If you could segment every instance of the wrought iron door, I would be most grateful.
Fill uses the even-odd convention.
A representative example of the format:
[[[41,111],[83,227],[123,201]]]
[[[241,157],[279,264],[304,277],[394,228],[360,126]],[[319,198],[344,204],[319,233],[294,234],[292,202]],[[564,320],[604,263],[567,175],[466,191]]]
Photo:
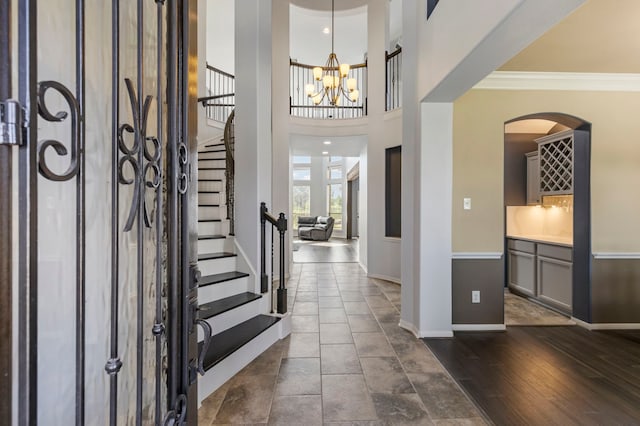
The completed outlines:
[[[0,404],[0,423],[26,425],[196,424],[195,378],[198,370],[195,325],[197,271],[195,259],[195,193],[191,165],[195,157],[195,70],[189,70],[196,46],[195,0],[0,0],[0,189],[0,316],[5,325],[0,331],[0,366],[4,391],[13,388],[12,398]]]

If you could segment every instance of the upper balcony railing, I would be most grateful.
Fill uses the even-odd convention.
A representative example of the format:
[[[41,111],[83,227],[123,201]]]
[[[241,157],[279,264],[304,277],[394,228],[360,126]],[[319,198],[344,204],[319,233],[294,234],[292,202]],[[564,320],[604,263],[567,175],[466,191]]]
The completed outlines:
[[[402,106],[401,97],[401,83],[402,48],[400,47],[392,53],[386,53],[386,87],[385,91],[386,97],[385,111],[390,111]]]
[[[367,114],[367,63],[352,65],[349,72],[348,78],[355,78],[357,82],[360,95],[356,102],[352,102],[342,99],[341,105],[331,106],[326,96],[320,104],[315,105],[311,98],[306,95],[305,88],[307,84],[314,84],[313,69],[316,66],[303,64],[290,60],[290,115],[298,117],[320,119],[342,119],[361,118]]]
[[[207,118],[213,120],[225,123],[234,107],[235,103],[235,76],[207,64],[206,67],[206,82],[207,96],[197,99],[205,105]]]

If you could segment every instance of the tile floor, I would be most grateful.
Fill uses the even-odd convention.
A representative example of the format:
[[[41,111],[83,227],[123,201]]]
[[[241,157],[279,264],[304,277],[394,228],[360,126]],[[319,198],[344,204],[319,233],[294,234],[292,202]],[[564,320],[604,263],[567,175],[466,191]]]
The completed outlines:
[[[289,285],[289,304],[292,315],[292,334],[274,345],[204,401],[199,411],[199,424],[206,426],[226,424],[315,425],[481,425],[487,424],[479,410],[466,396],[423,342],[399,327],[400,288],[396,284],[368,278],[357,263],[331,264],[294,264]]]
[[[568,316],[562,315],[554,311],[529,300],[526,298],[512,293],[507,289],[505,289],[504,297],[505,301],[504,316],[505,314],[505,324],[508,326],[531,326],[538,325],[542,326],[563,325],[576,325],[575,321],[571,320]]]

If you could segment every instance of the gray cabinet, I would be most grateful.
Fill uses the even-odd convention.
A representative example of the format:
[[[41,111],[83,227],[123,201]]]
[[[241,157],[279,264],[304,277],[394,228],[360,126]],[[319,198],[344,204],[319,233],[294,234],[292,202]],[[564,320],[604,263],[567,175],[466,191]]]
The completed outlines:
[[[508,287],[518,293],[537,299],[546,304],[569,314],[572,312],[572,248],[558,245],[515,239],[508,239],[507,277]]]
[[[571,314],[572,306],[572,248],[543,244],[538,243],[537,246],[537,280],[538,298],[542,301]]]
[[[540,183],[539,162],[538,151],[526,153],[526,166],[527,176],[526,197],[527,205],[535,205],[540,204]]]

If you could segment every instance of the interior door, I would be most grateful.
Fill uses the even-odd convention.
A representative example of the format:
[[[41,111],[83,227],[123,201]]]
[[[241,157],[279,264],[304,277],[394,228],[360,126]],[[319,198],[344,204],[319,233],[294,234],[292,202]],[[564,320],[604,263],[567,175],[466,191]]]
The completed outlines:
[[[2,104],[0,151],[0,215],[13,220],[0,223],[1,240],[11,244],[0,246],[0,257],[12,261],[0,265],[3,317],[6,307],[16,321],[1,336],[0,356],[15,360],[8,380],[18,391],[0,405],[0,423],[25,425],[144,424],[180,424],[196,422],[194,387],[198,364],[195,343],[195,290],[198,276],[194,258],[194,189],[191,165],[195,157],[195,142],[193,72],[188,69],[195,47],[195,0],[112,0],[108,1],[64,0],[0,0],[0,54],[14,60],[0,66],[0,100]],[[18,159],[11,169],[11,155]],[[18,344],[5,347],[13,338]]]

